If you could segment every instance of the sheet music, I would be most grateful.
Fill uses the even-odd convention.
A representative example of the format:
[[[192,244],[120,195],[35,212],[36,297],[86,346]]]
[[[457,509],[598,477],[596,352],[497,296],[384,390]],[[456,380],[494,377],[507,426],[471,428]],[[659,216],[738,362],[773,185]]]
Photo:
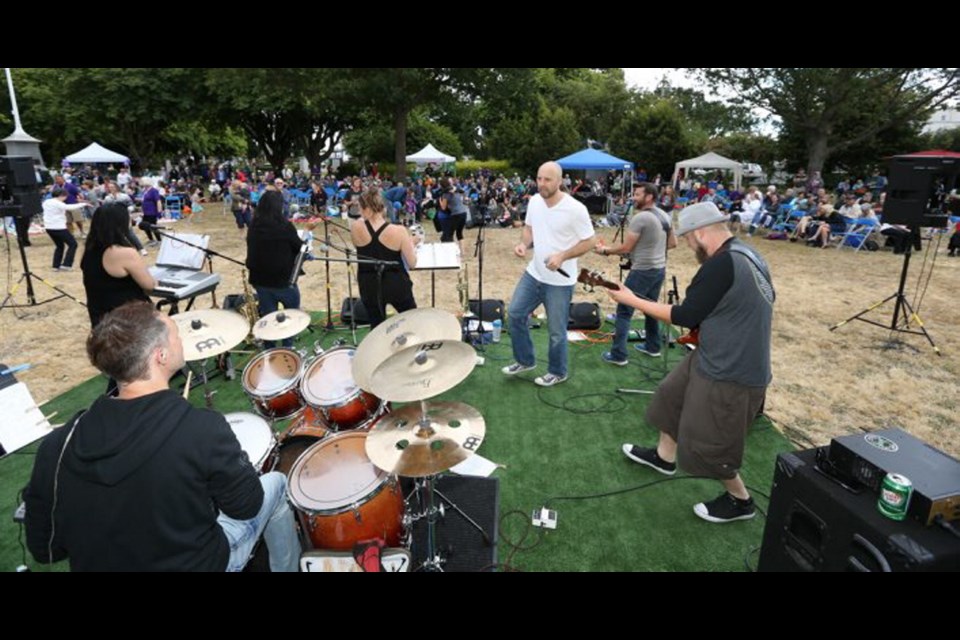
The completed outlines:
[[[24,447],[45,436],[51,432],[52,427],[41,411],[24,383],[20,382],[0,390],[0,446],[2,450],[0,456],[11,453]]]
[[[422,243],[417,248],[417,267],[413,270],[459,269],[461,265],[459,248],[457,243]]]
[[[168,233],[175,238],[162,237],[161,247],[157,257],[156,266],[177,267],[198,270],[203,267],[205,255],[201,249],[197,249],[177,240],[181,239],[204,248],[209,248],[209,235]]]
[[[450,471],[462,476],[485,477],[489,477],[499,466],[501,466],[478,454],[475,454],[451,468]]]

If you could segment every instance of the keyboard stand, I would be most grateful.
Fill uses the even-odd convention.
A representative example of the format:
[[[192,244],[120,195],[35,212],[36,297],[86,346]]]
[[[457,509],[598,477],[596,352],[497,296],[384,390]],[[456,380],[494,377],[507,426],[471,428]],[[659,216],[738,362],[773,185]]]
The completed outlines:
[[[210,293],[212,296],[214,307],[216,309],[216,303],[215,290],[219,284],[218,282],[204,287],[187,297],[180,299],[173,296],[161,295],[156,292],[152,292],[152,296],[160,298],[155,305],[158,311],[162,311],[164,306],[170,305],[169,315],[175,315],[180,313],[179,302],[183,300],[188,300],[185,311],[190,311],[197,297]]]

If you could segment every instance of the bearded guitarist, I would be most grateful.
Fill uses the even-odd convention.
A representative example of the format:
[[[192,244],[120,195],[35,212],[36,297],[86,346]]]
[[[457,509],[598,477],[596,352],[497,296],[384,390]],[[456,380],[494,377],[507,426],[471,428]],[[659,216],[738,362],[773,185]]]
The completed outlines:
[[[716,478],[726,490],[716,499],[694,505],[694,514],[710,522],[721,523],[749,519],[755,515],[755,506],[740,476],[746,431],[761,408],[771,376],[770,351],[773,301],[775,296],[767,264],[751,247],[736,240],[727,229],[727,219],[713,203],[697,203],[680,212],[678,235],[683,237],[701,265],[680,305],[670,305],[644,300],[623,287],[607,292],[616,302],[636,308],[648,316],[683,327],[700,327],[700,345],[661,382],[646,412],[646,420],[660,431],[658,444],[650,449],[627,443],[621,447],[628,459],[667,475],[675,474],[678,463],[688,474]]]

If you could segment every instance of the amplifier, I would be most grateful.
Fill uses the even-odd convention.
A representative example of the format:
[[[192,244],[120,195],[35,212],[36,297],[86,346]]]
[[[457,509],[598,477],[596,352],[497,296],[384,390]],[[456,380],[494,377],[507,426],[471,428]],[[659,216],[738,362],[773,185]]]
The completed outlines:
[[[881,483],[888,472],[902,474],[910,480],[914,489],[907,515],[925,524],[930,524],[938,514],[948,521],[960,520],[960,461],[939,450],[898,428],[868,433],[838,437],[832,440],[828,451],[827,460],[836,472],[847,481],[869,489],[874,494],[879,494]]]

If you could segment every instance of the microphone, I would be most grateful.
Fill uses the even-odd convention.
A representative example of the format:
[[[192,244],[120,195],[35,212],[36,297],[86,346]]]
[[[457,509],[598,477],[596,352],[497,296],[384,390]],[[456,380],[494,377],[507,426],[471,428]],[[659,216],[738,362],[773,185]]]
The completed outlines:
[[[556,271],[561,275],[567,278],[570,278],[570,276],[566,271],[559,267]],[[545,259],[543,264],[547,265],[549,261],[549,259]]]

